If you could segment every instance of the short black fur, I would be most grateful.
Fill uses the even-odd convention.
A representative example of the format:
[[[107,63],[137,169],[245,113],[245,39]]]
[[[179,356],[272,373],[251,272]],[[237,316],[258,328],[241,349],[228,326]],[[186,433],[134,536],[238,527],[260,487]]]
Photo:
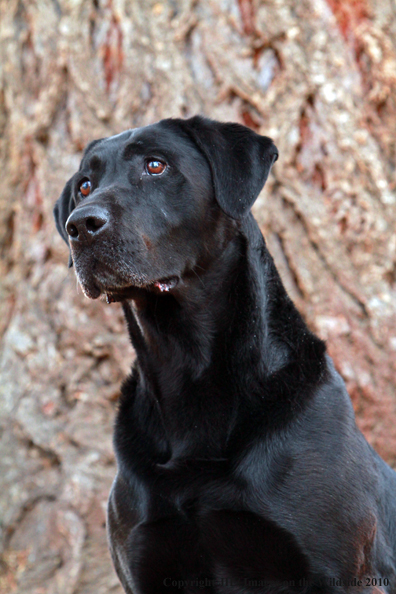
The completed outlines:
[[[108,515],[109,541],[115,568],[127,594],[183,593],[246,594],[381,592],[396,594],[396,475],[373,451],[357,428],[350,400],[321,340],[310,332],[286,292],[250,209],[279,153],[271,140],[237,124],[225,124],[198,117],[187,120],[167,120],[90,144],[79,170],[66,186],[54,210],[59,233],[70,245],[76,274],[87,297],[106,295],[109,302],[121,301],[138,361],[123,385],[113,440],[119,469],[110,495]],[[151,176],[146,165],[151,159],[166,164],[163,174]],[[93,184],[89,197],[82,197],[79,187],[86,178]]]

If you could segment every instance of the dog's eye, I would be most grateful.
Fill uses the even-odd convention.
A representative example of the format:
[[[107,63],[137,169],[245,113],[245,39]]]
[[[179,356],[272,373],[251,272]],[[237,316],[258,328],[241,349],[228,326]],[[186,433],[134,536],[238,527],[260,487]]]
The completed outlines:
[[[146,162],[146,168],[147,172],[151,175],[159,175],[163,173],[165,171],[166,167],[166,163],[163,162],[158,160],[153,159]]]
[[[79,189],[82,195],[85,197],[89,195],[91,191],[91,182],[88,180],[84,180],[81,184]]]

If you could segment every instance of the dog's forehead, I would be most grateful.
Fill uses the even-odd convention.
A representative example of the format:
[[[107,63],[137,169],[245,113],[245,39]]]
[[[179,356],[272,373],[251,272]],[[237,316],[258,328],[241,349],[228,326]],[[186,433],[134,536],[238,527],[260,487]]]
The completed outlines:
[[[154,156],[159,155],[168,156],[178,163],[180,163],[189,155],[194,154],[198,152],[195,144],[182,130],[175,121],[163,120],[155,124],[133,130],[127,141],[123,141],[124,147],[124,155],[128,157],[136,152],[148,156]]]
[[[97,160],[106,162],[126,158],[134,154],[145,154],[155,156],[156,151],[175,157],[177,156],[181,159],[186,156],[186,149],[195,150],[195,144],[180,130],[175,126],[170,127],[164,126],[160,122],[155,124],[140,128],[131,129],[101,140],[87,147],[82,162],[82,166],[88,164],[95,167]]]

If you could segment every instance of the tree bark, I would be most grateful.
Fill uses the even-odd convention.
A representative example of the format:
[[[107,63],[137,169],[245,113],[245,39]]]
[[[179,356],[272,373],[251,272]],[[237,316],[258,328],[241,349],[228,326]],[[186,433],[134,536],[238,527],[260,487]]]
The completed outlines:
[[[73,270],[67,269],[67,248],[55,230],[51,210],[66,181],[77,169],[84,145],[91,140],[171,116],[187,117],[199,112],[215,119],[238,121],[274,138],[281,155],[254,210],[289,293],[312,329],[327,341],[328,349],[350,392],[360,426],[369,441],[389,463],[396,465],[396,235],[396,9],[393,0],[91,0],[0,0],[0,167],[1,331],[2,339],[0,501],[3,558],[0,568],[0,592],[10,594],[99,594],[122,593],[108,555],[105,534],[105,504],[115,469],[111,442],[112,424],[121,380],[128,371],[133,358],[119,306],[87,301],[78,289]]]

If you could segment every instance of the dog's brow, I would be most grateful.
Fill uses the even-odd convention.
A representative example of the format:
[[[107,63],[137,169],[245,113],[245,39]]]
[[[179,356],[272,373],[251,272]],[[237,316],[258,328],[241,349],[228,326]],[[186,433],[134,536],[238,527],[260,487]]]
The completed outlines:
[[[142,146],[142,141],[134,141],[129,143],[125,146],[125,147],[123,151],[123,158],[126,159],[130,158],[133,154],[134,153],[141,153],[143,149]]]
[[[102,166],[103,163],[101,159],[96,155],[92,157],[89,162],[89,168],[92,170],[99,170]]]

